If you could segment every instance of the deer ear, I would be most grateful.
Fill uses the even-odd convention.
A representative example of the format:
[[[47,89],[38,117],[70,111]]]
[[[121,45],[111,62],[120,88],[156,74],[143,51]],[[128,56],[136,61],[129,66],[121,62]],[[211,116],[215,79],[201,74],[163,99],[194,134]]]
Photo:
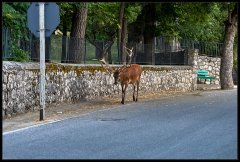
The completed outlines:
[[[133,48],[133,46],[131,49],[132,52]]]

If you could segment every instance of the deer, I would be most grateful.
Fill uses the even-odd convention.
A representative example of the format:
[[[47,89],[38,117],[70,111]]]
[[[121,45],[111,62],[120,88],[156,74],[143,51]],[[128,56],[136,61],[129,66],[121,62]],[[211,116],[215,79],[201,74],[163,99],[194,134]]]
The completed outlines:
[[[133,54],[133,48],[129,49],[130,48],[125,47],[127,50],[127,54],[129,55],[130,59],[130,61],[128,61],[128,64],[118,68],[115,70],[108,65],[105,60],[103,56],[103,58],[99,60],[102,66],[103,67],[109,71],[111,73],[113,73],[114,80],[114,84],[116,85],[119,83],[121,84],[122,94],[122,99],[121,103],[124,104],[125,104],[125,97],[127,88],[129,84],[132,84],[133,86],[133,101],[137,102],[138,100],[138,95],[140,80],[142,72],[142,69],[140,65],[138,64],[131,64],[131,58]],[[104,66],[105,64],[105,68]]]

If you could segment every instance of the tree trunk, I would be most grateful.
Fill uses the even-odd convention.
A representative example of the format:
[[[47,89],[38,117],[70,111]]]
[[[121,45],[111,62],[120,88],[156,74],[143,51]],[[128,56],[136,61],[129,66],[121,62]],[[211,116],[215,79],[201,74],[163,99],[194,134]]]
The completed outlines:
[[[94,41],[92,44],[95,46],[96,50],[96,58],[98,59],[102,59],[104,57],[103,54],[104,46],[104,42],[102,41]]]
[[[117,40],[118,44],[117,42],[118,46],[118,58],[120,63],[122,63],[122,52],[123,54],[122,45],[122,41],[121,43],[122,38],[121,38],[123,27],[123,18],[124,14],[125,2],[121,2],[119,16],[119,27],[120,27],[118,31],[118,38]]]
[[[126,53],[126,49],[123,47],[126,47],[126,42],[127,28],[127,19],[125,18],[123,18],[123,26],[121,36],[121,44],[120,48],[121,46],[120,50],[122,55],[122,64],[125,65],[126,65],[126,60],[127,62],[126,57],[127,59]]]
[[[40,49],[39,51],[40,47],[40,42],[39,38],[36,38],[33,34],[32,36],[32,41],[31,54],[31,58],[33,62],[39,62],[40,60]]]
[[[95,46],[96,50],[96,57],[98,60],[104,58],[106,62],[110,64],[112,63],[111,48],[114,42],[113,38],[114,40],[113,36],[110,41],[98,41],[89,39],[88,41],[93,45]]]
[[[31,60],[35,62],[39,62],[40,60],[40,38],[36,38],[35,35],[32,40],[31,55]],[[50,52],[51,42],[50,37],[46,37],[45,40],[45,62],[51,62],[50,57]]]
[[[62,63],[66,63],[67,61],[67,25],[65,20],[63,18],[63,29],[62,44],[62,50],[61,61]]]
[[[156,12],[155,3],[150,3],[145,6],[143,10],[144,14],[145,25],[144,32],[144,43],[145,47],[144,49],[146,64],[155,64],[154,61],[155,60],[154,57],[155,56],[154,53],[153,49],[154,41],[155,22]]]
[[[143,54],[144,37],[143,36],[145,26],[144,19],[143,8],[143,4],[142,7],[142,11],[137,17],[136,21],[128,25],[128,43],[131,44],[132,47],[134,47],[134,54],[132,60],[132,62],[137,63],[141,63],[145,62],[145,59],[141,56],[145,56]]]
[[[233,49],[234,39],[237,28],[237,4],[234,9],[225,22],[225,32],[223,48],[222,53],[220,71],[220,79],[221,89],[232,89],[234,85],[233,82],[232,74],[233,62]]]
[[[112,64],[112,59],[111,46],[108,50],[107,55],[108,53],[108,58],[107,56],[108,60],[108,63],[111,64]]]
[[[45,62],[51,62],[50,54],[51,48],[51,38],[49,37],[45,37]]]
[[[71,36],[70,40],[69,49],[69,62],[74,63],[84,63],[85,51],[85,32],[86,28],[87,12],[87,2],[82,2],[82,6],[76,10],[74,14],[73,15],[72,21],[71,32],[70,36]]]

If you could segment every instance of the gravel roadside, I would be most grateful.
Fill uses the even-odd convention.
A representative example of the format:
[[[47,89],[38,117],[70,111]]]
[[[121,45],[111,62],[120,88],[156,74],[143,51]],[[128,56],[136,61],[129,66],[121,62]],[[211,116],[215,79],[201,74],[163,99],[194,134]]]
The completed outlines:
[[[112,108],[121,107],[121,94],[119,94],[109,97],[101,97],[94,99],[84,101],[80,101],[76,103],[69,103],[51,104],[45,108],[45,120],[39,121],[40,115],[39,111],[35,111],[17,115],[12,117],[3,119],[2,122],[2,128],[3,132],[7,132],[28,127],[52,122],[65,119],[79,116],[83,114],[89,113],[95,111]],[[195,95],[201,93],[201,90],[210,90],[219,89],[219,87],[214,87],[210,85],[199,85],[199,90],[191,92],[178,92],[174,91],[162,92],[153,92],[149,93],[143,92],[139,92],[139,97],[138,102],[142,102],[151,100],[155,100],[163,97],[183,95],[187,94],[191,94]],[[127,92],[125,101],[125,105],[126,104],[132,103],[132,92],[128,91]]]

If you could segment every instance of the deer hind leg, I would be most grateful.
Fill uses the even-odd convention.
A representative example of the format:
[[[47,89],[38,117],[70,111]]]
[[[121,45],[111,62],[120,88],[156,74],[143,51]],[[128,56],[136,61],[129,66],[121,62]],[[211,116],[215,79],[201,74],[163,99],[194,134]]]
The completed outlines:
[[[126,91],[128,85],[126,84],[124,84],[126,85],[122,84],[122,99],[121,103],[124,104],[125,99],[125,95]]]
[[[133,84],[133,101],[136,101],[135,92],[136,86],[137,85]]]
[[[138,97],[139,85],[139,80],[137,83],[137,90],[136,101],[135,99],[136,103],[138,101]]]

